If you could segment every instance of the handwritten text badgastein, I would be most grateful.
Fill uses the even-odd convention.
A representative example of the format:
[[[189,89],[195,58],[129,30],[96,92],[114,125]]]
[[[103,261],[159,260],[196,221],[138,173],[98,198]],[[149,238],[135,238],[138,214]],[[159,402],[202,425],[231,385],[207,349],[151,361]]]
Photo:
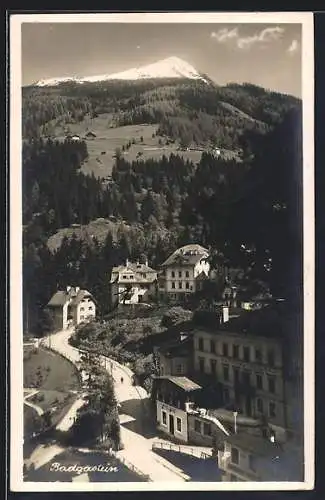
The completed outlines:
[[[110,472],[118,472],[118,468],[115,466],[111,466],[108,462],[107,464],[93,465],[79,465],[75,464],[67,465],[63,465],[59,462],[55,462],[51,464],[50,469],[51,472],[74,472],[78,473],[103,472],[107,473]]]

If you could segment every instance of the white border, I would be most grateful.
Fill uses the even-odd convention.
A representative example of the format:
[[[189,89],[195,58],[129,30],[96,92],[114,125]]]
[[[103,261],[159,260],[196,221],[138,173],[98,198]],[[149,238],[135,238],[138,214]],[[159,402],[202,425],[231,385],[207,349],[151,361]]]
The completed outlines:
[[[189,13],[144,13],[111,14],[103,14],[11,14],[10,21],[10,189],[10,328],[11,335],[10,350],[11,401],[10,469],[10,486],[12,491],[151,491],[190,490],[194,491],[265,490],[309,490],[314,488],[314,416],[314,285],[314,87],[314,63],[313,16],[312,12],[238,13],[193,12]],[[73,483],[23,482],[22,474],[23,460],[22,438],[23,434],[23,362],[22,315],[16,312],[22,310],[22,240],[21,131],[21,26],[22,22],[99,23],[235,23],[302,23],[302,88],[303,110],[303,186],[304,266],[304,422],[305,442],[305,482],[225,483],[208,483],[200,482],[178,483]]]

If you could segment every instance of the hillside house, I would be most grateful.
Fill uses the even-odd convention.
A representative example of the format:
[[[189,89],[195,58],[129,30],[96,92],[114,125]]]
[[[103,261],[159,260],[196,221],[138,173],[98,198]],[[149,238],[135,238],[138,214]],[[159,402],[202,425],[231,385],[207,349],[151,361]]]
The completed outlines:
[[[150,302],[150,300],[156,296],[157,271],[148,266],[148,261],[144,264],[139,262],[133,263],[127,260],[125,265],[113,267],[110,282],[119,284],[117,293],[118,297],[118,302],[128,305]],[[112,303],[116,302],[116,298],[112,297]],[[116,295],[116,288],[113,288],[114,292]]]
[[[54,324],[54,328],[59,330],[66,329],[71,326],[75,326],[83,322],[89,321],[95,318],[96,314],[96,305],[95,300],[91,294],[86,290],[82,290],[78,287],[73,287],[69,286],[63,291],[57,291],[52,297],[47,306],[51,312]]]
[[[162,298],[167,296],[170,300],[179,302],[185,300],[187,296],[203,288],[203,282],[208,279],[210,264],[206,261],[209,254],[207,249],[197,244],[191,244],[178,249],[160,266],[161,270],[158,281],[158,286],[159,296]]]

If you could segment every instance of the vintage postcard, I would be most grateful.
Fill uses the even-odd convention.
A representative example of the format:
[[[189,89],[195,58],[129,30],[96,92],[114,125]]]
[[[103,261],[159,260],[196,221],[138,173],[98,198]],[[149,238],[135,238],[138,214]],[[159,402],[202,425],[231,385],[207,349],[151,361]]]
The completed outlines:
[[[314,190],[313,13],[195,13],[10,14],[10,420],[10,486],[13,491],[251,490],[293,490],[314,488]]]

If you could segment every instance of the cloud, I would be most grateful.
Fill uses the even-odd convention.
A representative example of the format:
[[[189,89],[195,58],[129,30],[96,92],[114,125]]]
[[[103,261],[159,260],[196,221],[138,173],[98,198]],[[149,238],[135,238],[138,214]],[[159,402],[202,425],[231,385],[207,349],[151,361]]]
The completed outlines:
[[[238,38],[237,43],[238,48],[242,49],[246,49],[251,47],[251,46],[256,44],[260,45],[269,44],[280,39],[284,32],[284,29],[278,26],[273,27],[269,27],[262,30],[258,32],[251,36],[243,37]]]
[[[224,28],[222,29],[221,29],[216,32],[212,32],[210,36],[215,39],[220,43],[224,43],[230,40],[235,39],[238,37],[238,28],[230,29]]]
[[[219,43],[223,43],[230,42],[234,43],[240,49],[248,49],[254,45],[264,46],[280,39],[284,33],[284,29],[279,26],[271,26],[264,29],[249,36],[241,36],[237,27],[232,29],[224,28],[210,34],[210,37]]]
[[[291,43],[287,50],[287,51],[289,54],[293,54],[296,53],[299,48],[299,43],[295,38]]]

